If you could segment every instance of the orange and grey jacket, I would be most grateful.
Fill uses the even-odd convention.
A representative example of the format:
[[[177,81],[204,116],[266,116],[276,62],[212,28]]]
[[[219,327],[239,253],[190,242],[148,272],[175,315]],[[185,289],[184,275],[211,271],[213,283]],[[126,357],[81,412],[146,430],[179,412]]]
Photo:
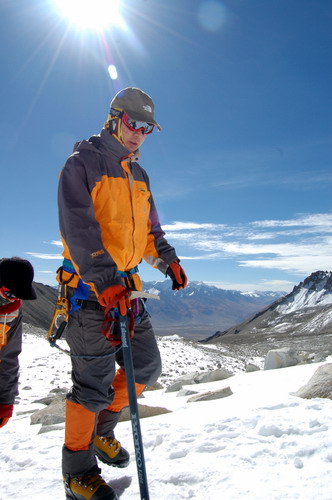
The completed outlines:
[[[63,256],[71,261],[79,277],[86,283],[90,285],[97,295],[111,285],[122,283],[122,279],[118,271],[128,271],[138,265],[143,258],[151,265],[165,273],[169,264],[177,259],[174,248],[167,242],[162,231],[150,188],[149,179],[146,172],[137,162],[137,155],[131,153],[106,130],[102,130],[100,136],[94,136],[88,141],[80,142],[66,163],[60,175],[58,197],[60,230],[64,249]]]

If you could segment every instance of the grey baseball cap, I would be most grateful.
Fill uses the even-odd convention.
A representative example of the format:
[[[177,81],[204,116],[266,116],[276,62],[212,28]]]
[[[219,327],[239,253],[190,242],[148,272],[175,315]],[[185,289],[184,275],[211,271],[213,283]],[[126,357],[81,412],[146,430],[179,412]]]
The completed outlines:
[[[155,124],[160,131],[162,127],[154,120],[154,104],[151,97],[140,89],[132,87],[128,87],[118,92],[111,102],[111,108],[123,110],[128,114],[128,116],[134,120]]]

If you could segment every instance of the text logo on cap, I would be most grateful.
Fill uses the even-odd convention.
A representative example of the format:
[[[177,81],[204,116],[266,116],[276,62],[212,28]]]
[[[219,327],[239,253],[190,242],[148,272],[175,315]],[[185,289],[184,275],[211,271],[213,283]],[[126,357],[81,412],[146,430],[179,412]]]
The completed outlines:
[[[152,109],[150,105],[143,105],[143,108],[145,111],[152,112]]]

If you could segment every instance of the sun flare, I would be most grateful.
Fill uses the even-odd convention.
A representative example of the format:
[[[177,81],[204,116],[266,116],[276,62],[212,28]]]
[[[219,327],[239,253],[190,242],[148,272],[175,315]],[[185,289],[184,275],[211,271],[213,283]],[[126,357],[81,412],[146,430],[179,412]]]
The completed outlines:
[[[53,0],[54,3],[61,15],[80,30],[89,30],[102,31],[112,25],[114,26],[123,27],[124,22],[120,12],[120,0]]]

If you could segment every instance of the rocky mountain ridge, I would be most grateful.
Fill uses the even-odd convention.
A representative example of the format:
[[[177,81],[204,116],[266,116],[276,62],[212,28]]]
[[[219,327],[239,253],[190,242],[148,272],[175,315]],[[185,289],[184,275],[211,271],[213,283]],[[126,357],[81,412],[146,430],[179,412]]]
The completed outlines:
[[[40,283],[33,282],[36,290],[37,298],[36,300],[28,301],[23,301],[22,309],[23,313],[23,322],[30,325],[47,330],[49,329],[50,324],[54,310],[57,297],[57,290],[53,287]]]
[[[202,341],[208,343],[230,342],[230,337],[236,334],[237,342],[246,339],[261,341],[265,338],[266,343],[282,339],[288,340],[292,339],[292,343],[296,343],[296,338],[300,339],[306,336],[313,337],[318,344],[318,336],[324,336],[323,344],[327,342],[327,347],[332,348],[332,271],[318,271],[313,273],[300,283],[287,295],[278,299],[271,305],[243,322],[223,331],[219,331]]]
[[[332,272],[324,271],[317,271],[309,276],[302,282],[295,286],[291,293],[284,297],[282,304],[279,305],[277,309],[282,314],[290,313],[294,311],[311,307],[327,305],[332,304]]]

